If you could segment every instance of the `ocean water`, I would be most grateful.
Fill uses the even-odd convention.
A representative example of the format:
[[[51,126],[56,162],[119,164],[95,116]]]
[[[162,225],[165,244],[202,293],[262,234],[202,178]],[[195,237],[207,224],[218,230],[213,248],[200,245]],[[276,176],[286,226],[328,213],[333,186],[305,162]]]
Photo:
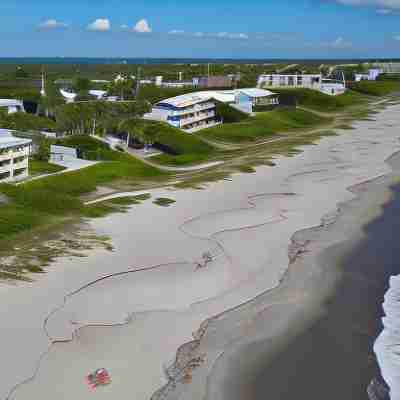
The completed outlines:
[[[368,61],[393,62],[399,62],[400,59],[376,59],[372,60],[360,59],[276,59],[238,59],[194,58],[95,58],[73,57],[43,57],[27,58],[29,57],[14,58],[0,57],[0,64],[43,64],[47,65],[54,64],[79,64],[83,65],[88,64],[172,64],[202,64],[213,63],[226,64],[257,64],[280,63],[318,64],[327,63],[337,63],[341,62],[356,63]]]
[[[391,400],[400,400],[400,275],[390,277],[389,289],[385,295],[383,307],[385,315],[382,319],[384,329],[378,338],[375,343],[374,348],[381,370],[382,375],[390,389],[390,396]]]
[[[324,305],[324,311],[321,317],[313,322],[306,330],[291,341],[284,350],[275,355],[271,361],[268,356],[268,341],[266,341],[266,354],[263,356],[263,343],[259,342],[246,346],[238,357],[259,359],[258,371],[249,376],[235,374],[236,369],[232,365],[236,388],[240,388],[240,394],[230,393],[228,398],[238,400],[296,400],[300,399],[317,400],[400,400],[400,248],[399,244],[400,230],[400,186],[394,186],[392,199],[384,206],[382,215],[363,228],[365,235],[360,242],[345,242],[327,249],[326,253],[322,258],[326,271],[336,270],[340,277],[333,294]],[[379,185],[373,190],[381,190]]]

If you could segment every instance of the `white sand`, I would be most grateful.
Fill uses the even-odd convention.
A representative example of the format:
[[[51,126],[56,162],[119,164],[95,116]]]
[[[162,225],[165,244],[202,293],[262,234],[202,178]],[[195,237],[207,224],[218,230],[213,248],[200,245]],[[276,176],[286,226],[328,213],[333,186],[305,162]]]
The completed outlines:
[[[288,265],[288,245],[294,232],[318,224],[324,216],[335,211],[338,203],[354,196],[345,188],[391,171],[385,160],[400,148],[398,127],[400,122],[399,106],[393,106],[377,116],[377,122],[363,121],[355,125],[357,129],[343,132],[341,136],[324,138],[318,146],[306,146],[302,154],[292,158],[279,158],[275,168],[259,167],[256,174],[235,175],[232,182],[225,181],[212,184],[204,191],[188,190],[182,191],[152,190],[153,197],[170,197],[178,202],[169,208],[157,207],[149,201],[135,207],[127,214],[117,214],[91,222],[98,233],[110,235],[116,248],[113,254],[98,249],[88,258],[60,259],[53,265],[48,274],[36,277],[36,283],[0,287],[0,312],[2,316],[0,350],[1,357],[0,396],[15,399],[87,399],[93,396],[84,383],[84,376],[96,368],[105,367],[111,371],[113,381],[111,385],[96,392],[97,398],[119,398],[148,399],[165,381],[163,368],[173,361],[177,348],[192,339],[192,334],[205,319],[240,304],[277,285]],[[207,250],[216,258],[204,269],[196,270],[195,264]],[[70,340],[74,331],[85,325],[97,325],[80,329],[72,341],[50,345],[52,341]],[[12,391],[13,386],[34,375],[34,379]],[[123,324],[131,318],[130,324],[104,328],[99,325]]]

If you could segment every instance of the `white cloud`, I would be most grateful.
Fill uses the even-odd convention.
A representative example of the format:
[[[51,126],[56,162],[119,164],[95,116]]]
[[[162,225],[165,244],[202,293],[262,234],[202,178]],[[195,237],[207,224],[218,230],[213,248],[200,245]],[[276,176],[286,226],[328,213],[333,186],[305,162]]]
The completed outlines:
[[[44,30],[59,29],[63,28],[67,28],[68,26],[66,23],[60,22],[55,19],[49,19],[45,21],[44,21],[38,25],[38,28]]]
[[[152,30],[147,20],[145,19],[140,19],[136,24],[133,29],[134,32],[143,33],[148,33],[152,32]]]
[[[400,35],[397,35],[393,36],[393,39],[397,41],[400,41]]]
[[[247,34],[243,33],[232,33],[224,32],[220,32],[215,35],[219,38],[236,39],[249,39],[249,37]]]
[[[202,32],[195,32],[194,35],[196,37],[203,37],[204,35],[204,33]]]
[[[87,29],[91,31],[103,31],[101,32],[109,31],[111,28],[111,24],[109,20],[110,19],[96,19],[95,21],[88,25]]]
[[[169,34],[176,35],[180,35],[185,33],[185,31],[183,30],[172,30],[168,32]]]
[[[330,47],[332,47],[338,49],[342,49],[352,47],[352,43],[348,41],[347,41],[342,37],[338,37],[336,40],[331,43],[330,42]]]
[[[400,0],[333,0],[338,3],[346,5],[361,6],[375,6],[380,8],[378,9],[383,9],[387,10],[392,9],[400,9]]]

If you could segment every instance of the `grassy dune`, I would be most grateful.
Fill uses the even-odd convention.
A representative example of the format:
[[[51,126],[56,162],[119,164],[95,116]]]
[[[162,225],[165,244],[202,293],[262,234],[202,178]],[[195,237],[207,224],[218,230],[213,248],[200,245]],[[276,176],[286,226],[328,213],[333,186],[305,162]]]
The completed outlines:
[[[335,112],[341,111],[347,107],[365,103],[366,99],[360,94],[351,90],[342,95],[336,96],[330,96],[315,90],[307,89],[275,89],[274,87],[273,91],[287,96],[294,96],[299,106],[307,107],[316,111],[325,112]]]
[[[393,92],[400,91],[400,82],[394,80],[392,81],[388,80],[383,81],[364,81],[353,83],[351,86],[352,90],[368,95],[375,96],[384,96],[389,94]]]
[[[251,117],[241,122],[237,123],[225,124],[204,130],[199,133],[206,138],[225,142],[238,143],[253,142],[262,139],[273,138],[277,133],[313,127],[330,122],[330,118],[321,117],[313,113],[297,109],[279,109],[268,112],[258,113],[255,117]]]

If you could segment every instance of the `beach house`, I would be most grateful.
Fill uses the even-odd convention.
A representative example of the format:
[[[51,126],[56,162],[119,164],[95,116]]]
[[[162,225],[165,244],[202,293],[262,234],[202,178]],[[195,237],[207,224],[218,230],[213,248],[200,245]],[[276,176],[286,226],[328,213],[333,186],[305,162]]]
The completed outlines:
[[[246,89],[239,89],[235,91],[235,108],[250,114],[254,112],[261,111],[266,111],[274,108],[279,105],[279,98],[278,94],[270,91],[257,88],[250,88]]]
[[[19,180],[28,177],[28,160],[32,141],[28,139],[15,138],[9,130],[0,129],[0,182],[9,182]]]
[[[204,96],[195,93],[191,93],[163,100],[155,104],[152,109],[152,112],[144,115],[144,119],[163,121],[187,132],[193,132],[222,123],[222,121],[216,116],[216,102],[210,95]]]

